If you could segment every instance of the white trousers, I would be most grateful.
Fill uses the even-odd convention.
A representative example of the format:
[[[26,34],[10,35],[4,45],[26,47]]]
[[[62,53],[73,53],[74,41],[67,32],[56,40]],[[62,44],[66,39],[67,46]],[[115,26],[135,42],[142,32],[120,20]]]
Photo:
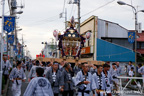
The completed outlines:
[[[12,85],[12,90],[13,96],[20,96],[21,94],[21,89],[22,83],[20,83],[22,81],[17,80],[19,81],[19,84],[17,85],[15,80],[14,83]]]

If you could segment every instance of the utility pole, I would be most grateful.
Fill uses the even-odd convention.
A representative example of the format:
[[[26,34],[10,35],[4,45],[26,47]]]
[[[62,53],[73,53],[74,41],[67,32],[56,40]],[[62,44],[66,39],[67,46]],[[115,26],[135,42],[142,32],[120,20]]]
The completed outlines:
[[[67,9],[65,9],[65,31],[67,28]]]
[[[16,17],[16,11],[17,7],[17,3],[16,0],[8,0],[10,11],[10,16],[12,16]],[[13,45],[14,45],[18,46],[17,45],[16,39],[17,41],[16,37],[17,39],[16,26],[16,18],[15,19],[15,30],[11,32],[11,35],[14,35],[14,42],[15,40],[14,44],[12,45],[11,46],[11,50],[10,50],[13,55],[14,58],[15,56],[15,52],[13,50],[14,46]],[[12,57],[11,54],[10,57]],[[16,61],[16,58],[15,59]]]
[[[7,59],[8,61],[8,57],[9,49],[8,38],[8,32],[6,33],[7,45]]]
[[[78,33],[80,33],[80,22],[81,24],[80,19],[81,19],[80,14],[80,0],[74,0],[74,2],[73,2],[70,0],[69,3],[70,4],[77,4],[78,8]]]
[[[24,46],[25,48],[23,38],[23,33],[22,35],[22,60],[23,58],[24,53],[23,55],[24,50]]]
[[[137,31],[138,33],[137,27],[138,23],[137,22],[137,10],[135,8],[135,76],[137,76],[136,67],[137,69]]]
[[[60,13],[59,18],[65,18],[65,31],[67,28],[67,9],[65,9],[65,12]],[[63,14],[65,14],[65,17],[63,17]]]
[[[17,4],[16,0],[11,0],[10,4],[11,2],[11,14],[10,12],[11,15],[16,17],[16,15]],[[15,31],[12,32],[12,35],[13,33],[15,40],[14,38],[15,43],[14,43],[16,46],[17,49],[17,33],[16,29],[17,31],[16,24],[16,18],[15,19]],[[17,61],[17,56],[15,56],[15,61]],[[14,52],[14,54],[15,54],[15,53]]]
[[[3,36],[4,28],[3,30],[4,22],[4,13],[5,9],[4,11],[5,5],[5,0],[2,0],[2,23],[1,27],[2,25],[1,30],[1,58],[0,71],[0,96],[1,96],[2,84],[2,72],[3,58]]]
[[[81,19],[80,14],[80,0],[78,0],[77,5],[78,3],[78,31],[80,34],[80,22],[81,24],[80,19]]]

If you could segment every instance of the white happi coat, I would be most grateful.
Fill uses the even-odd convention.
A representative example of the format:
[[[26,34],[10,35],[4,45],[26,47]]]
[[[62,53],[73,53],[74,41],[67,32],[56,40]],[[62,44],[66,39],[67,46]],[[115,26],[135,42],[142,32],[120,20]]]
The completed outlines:
[[[49,81],[49,80],[43,77],[34,77],[36,78],[32,79],[27,87],[27,89],[25,91],[23,96],[54,96],[53,93],[50,82]]]
[[[15,69],[14,67],[10,74],[9,78],[11,79],[9,80],[14,80],[14,82],[12,84],[12,88],[13,96],[20,96],[21,94],[22,79],[26,79],[26,76],[22,67],[20,70],[15,67]],[[16,78],[20,78],[21,80],[15,80]]]
[[[75,85],[78,86],[78,90],[82,90],[87,91],[91,92],[91,91],[96,89],[96,85],[93,78],[91,73],[89,71],[86,76],[84,75],[83,71],[79,71],[76,76],[74,80]],[[84,81],[89,81],[90,83],[86,85],[87,84],[81,84],[79,83]],[[90,96],[90,94],[85,92],[84,92],[84,96]],[[78,96],[82,96],[82,92],[79,91],[78,94]],[[84,89],[85,89],[86,90],[84,90]]]

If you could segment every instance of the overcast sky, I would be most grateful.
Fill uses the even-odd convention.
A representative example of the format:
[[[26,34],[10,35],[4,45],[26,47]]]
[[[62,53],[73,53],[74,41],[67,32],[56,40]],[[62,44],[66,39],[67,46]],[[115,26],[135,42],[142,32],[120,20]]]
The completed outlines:
[[[18,33],[19,38],[23,37],[22,36],[23,33],[24,35],[24,40],[28,50],[29,50],[33,58],[37,57],[36,56],[36,54],[40,54],[41,50],[45,46],[40,43],[44,41],[50,42],[53,37],[53,30],[58,29],[59,31],[63,31],[65,27],[64,21],[66,20],[63,18],[60,19],[59,16],[60,13],[63,12],[63,9],[67,8],[67,17],[69,21],[72,16],[75,16],[73,17],[77,18],[77,5],[69,4],[68,3],[69,0],[66,0],[65,7],[64,4],[64,0],[17,0],[19,5],[24,4],[25,4],[25,8],[21,10],[25,11],[24,12],[21,16],[20,14],[20,19],[17,20],[18,24],[23,30]],[[81,22],[93,15],[98,16],[98,18],[106,20],[117,23],[126,28],[127,29],[134,29],[134,15],[131,7],[125,6],[121,6],[117,4],[117,0],[91,13],[88,13],[110,2],[114,0],[81,0],[81,13],[82,19],[81,17]],[[123,1],[134,6],[139,10],[140,10],[144,9],[143,3],[144,5],[144,0],[121,0]],[[138,21],[142,23],[142,27],[144,30],[144,13],[138,13]],[[6,6],[5,11],[6,15],[7,15],[9,10],[8,7],[9,6]],[[0,9],[2,8],[0,5]]]

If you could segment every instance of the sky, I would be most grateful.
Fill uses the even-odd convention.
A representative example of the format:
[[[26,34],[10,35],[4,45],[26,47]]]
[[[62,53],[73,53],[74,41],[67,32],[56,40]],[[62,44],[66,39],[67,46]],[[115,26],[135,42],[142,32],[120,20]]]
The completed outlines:
[[[16,15],[20,18],[18,20],[17,18],[17,23],[20,28],[22,28],[22,31],[18,32],[18,36],[20,40],[21,39],[23,34],[23,36],[25,45],[27,45],[26,49],[24,50],[29,50],[31,55],[33,59],[36,58],[36,54],[40,54],[41,50],[45,47],[42,43],[43,42],[51,42],[53,37],[53,32],[56,28],[59,31],[63,32],[65,28],[65,18],[59,18],[59,14],[62,12],[65,12],[65,8],[67,11],[67,21],[68,19],[68,22],[73,15],[76,19],[77,17],[77,5],[75,4],[69,4],[67,3],[71,0],[17,0],[17,4],[20,6],[21,4],[26,6],[22,9],[18,8],[17,11],[23,10],[23,14],[19,15]],[[98,18],[117,23],[122,26],[129,30],[134,29],[134,15],[133,11],[131,7],[122,5],[118,5],[117,2],[119,0],[81,0],[81,22],[82,22],[88,18],[93,15],[98,16]],[[144,0],[120,0],[126,3],[130,4],[137,8],[137,10],[143,10],[144,8],[143,3],[144,5]],[[144,29],[144,13],[140,12],[138,14],[138,22],[142,23],[142,29]],[[7,0],[6,1],[5,11],[5,15],[9,15],[9,9],[7,5]],[[0,4],[0,9],[2,9],[2,7]],[[106,6],[102,7],[103,5],[107,5]],[[108,4],[107,4],[108,2],[112,2]],[[62,17],[65,17],[65,13],[64,16]]]

